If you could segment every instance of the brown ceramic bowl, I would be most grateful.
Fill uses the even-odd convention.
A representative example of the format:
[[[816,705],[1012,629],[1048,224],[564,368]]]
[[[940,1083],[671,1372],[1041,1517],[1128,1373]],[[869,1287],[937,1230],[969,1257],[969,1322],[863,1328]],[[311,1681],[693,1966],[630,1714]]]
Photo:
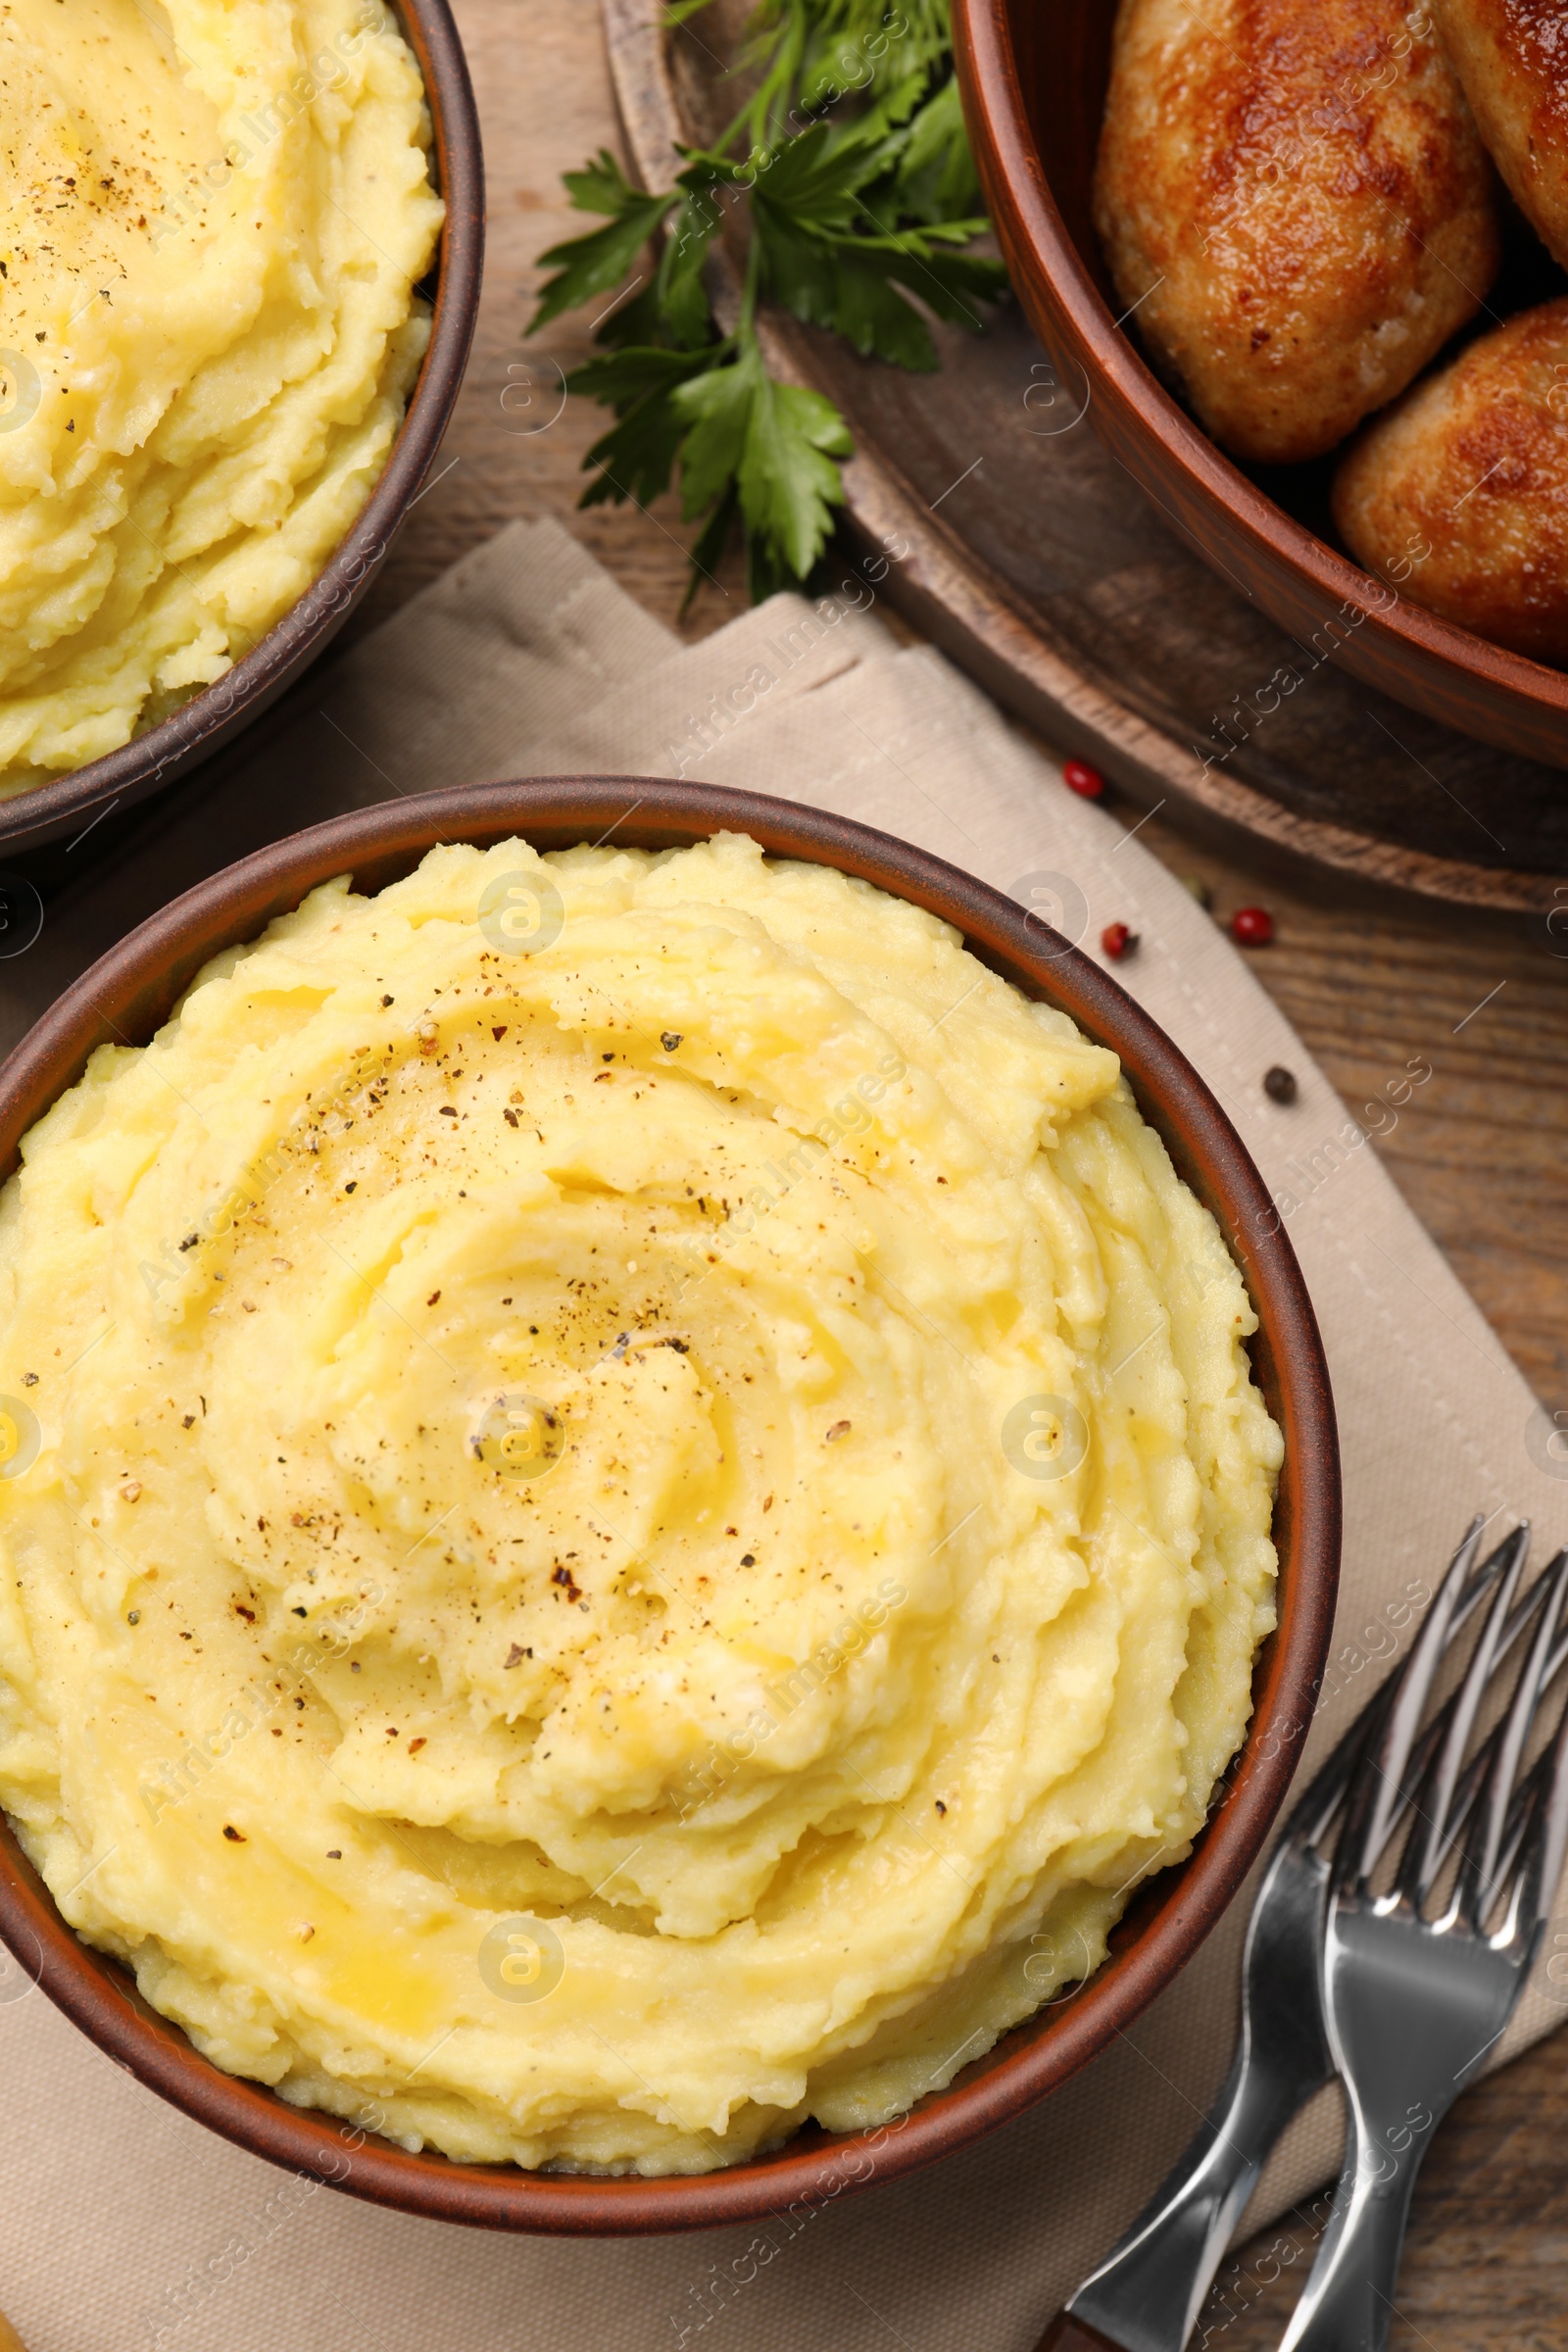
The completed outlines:
[[[991,213],[1017,293],[1045,346],[1108,449],[1155,505],[1210,563],[1302,644],[1311,643],[1380,691],[1451,726],[1527,759],[1568,767],[1568,674],[1498,648],[1402,599],[1327,541],[1327,466],[1277,467],[1250,473],[1227,458],[1157,379],[1140,354],[1104,268],[1092,222],[1091,183],[1108,78],[1113,0],[955,0],[955,38],[965,112]],[[1540,298],[1522,283],[1522,301]]]
[[[185,703],[170,717],[107,756],[0,804],[0,845],[14,852],[82,830],[113,805],[130,807],[217,751],[256,718],[327,645],[374,577],[438,451],[462,383],[477,317],[484,239],[483,167],[477,115],[467,68],[448,0],[390,0],[420,68],[433,125],[432,175],[446,202],[446,221],[425,289],[433,291],[432,334],[401,431],[361,514],[311,588],[232,669]]]
[[[149,1039],[201,964],[226,947],[248,941],[320,883],[347,870],[367,893],[404,876],[436,842],[491,843],[519,833],[540,850],[609,837],[632,847],[679,847],[722,829],[744,830],[771,851],[854,873],[956,924],[973,952],[1029,995],[1058,1005],[1119,1054],[1144,1109],[1229,1238],[1261,1320],[1251,1352],[1257,1379],[1286,1439],[1274,1532],[1280,1554],[1279,1626],[1258,1656],[1249,1740],[1191,1859],[1147,1883],[1111,1938],[1111,1956],[1085,1988],[1021,2026],[886,2134],[831,2134],[810,2127],[774,2155],[695,2179],[589,2179],[415,2155],[220,2072],[139,1998],[129,1976],[68,1929],[0,1816],[0,1935],[26,1971],[100,2047],[152,2088],[240,2145],[386,2206],[495,2229],[589,2233],[654,2231],[733,2223],[907,2172],[963,2145],[1045,2096],[1122,2032],[1188,1960],[1235,1894],[1286,1792],[1313,1708],[1336,1597],[1340,1526],[1339,1456],[1329,1380],[1311,1305],[1268,1192],[1219,1104],[1183,1055],[1110,978],[1008,898],[898,840],[808,807],[711,786],[637,779],[555,779],[459,788],[364,810],[304,831],[220,872],[139,927],[71,988],[0,1069],[0,1178],[15,1166],[20,1138],[76,1077],[100,1042]]]

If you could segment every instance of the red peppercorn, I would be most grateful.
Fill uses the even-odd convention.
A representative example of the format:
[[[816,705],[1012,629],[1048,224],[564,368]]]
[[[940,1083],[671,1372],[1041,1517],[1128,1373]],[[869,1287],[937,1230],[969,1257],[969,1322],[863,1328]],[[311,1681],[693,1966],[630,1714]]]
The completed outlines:
[[[1070,760],[1065,762],[1062,773],[1064,782],[1078,796],[1098,800],[1105,791],[1105,779],[1096,768],[1078,760]]]
[[[1273,940],[1275,929],[1274,919],[1267,909],[1257,906],[1248,906],[1237,910],[1230,923],[1231,935],[1238,944],[1250,947],[1259,947],[1269,944]]]
[[[1139,945],[1139,936],[1131,931],[1126,923],[1118,921],[1106,926],[1102,933],[1102,946],[1105,954],[1113,959],[1120,959],[1136,951]]]

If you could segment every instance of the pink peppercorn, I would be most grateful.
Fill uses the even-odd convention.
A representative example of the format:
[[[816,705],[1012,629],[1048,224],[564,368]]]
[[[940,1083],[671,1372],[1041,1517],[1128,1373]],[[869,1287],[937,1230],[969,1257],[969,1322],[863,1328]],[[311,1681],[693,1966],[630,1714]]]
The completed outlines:
[[[1105,779],[1096,768],[1078,760],[1068,760],[1063,766],[1063,779],[1070,790],[1081,797],[1098,800],[1105,791]]]
[[[1138,935],[1132,932],[1126,923],[1118,921],[1106,926],[1102,933],[1102,946],[1104,953],[1113,959],[1119,959],[1136,951],[1139,944]]]
[[[1237,910],[1232,918],[1230,928],[1233,939],[1242,946],[1260,947],[1269,944],[1274,938],[1275,926],[1273,917],[1267,909],[1256,906],[1248,906]]]

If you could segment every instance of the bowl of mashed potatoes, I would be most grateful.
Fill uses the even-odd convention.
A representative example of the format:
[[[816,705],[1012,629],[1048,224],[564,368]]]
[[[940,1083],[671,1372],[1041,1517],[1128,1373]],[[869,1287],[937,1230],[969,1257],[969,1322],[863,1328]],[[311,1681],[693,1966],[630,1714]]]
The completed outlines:
[[[372,577],[438,447],[457,394],[476,316],[482,241],[482,172],[473,96],[446,0],[225,0],[219,10],[182,0],[155,9],[134,0],[16,0],[5,15],[0,112],[9,163],[0,204],[0,838],[18,847],[74,829],[204,758],[259,713],[326,643]]]
[[[1007,898],[887,837],[807,808],[707,786],[612,779],[469,787],[334,819],[228,869],[139,929],[65,996],[0,1074],[0,1934],[56,2001],[140,2079],[252,2150],[401,2208],[502,2228],[615,2231],[716,2224],[908,2171],[1042,2097],[1124,2028],[1193,1952],[1256,1856],[1309,1723],[1338,1574],[1338,1477],[1332,1402],[1310,1303],[1267,1190],[1197,1073],[1110,979]]]

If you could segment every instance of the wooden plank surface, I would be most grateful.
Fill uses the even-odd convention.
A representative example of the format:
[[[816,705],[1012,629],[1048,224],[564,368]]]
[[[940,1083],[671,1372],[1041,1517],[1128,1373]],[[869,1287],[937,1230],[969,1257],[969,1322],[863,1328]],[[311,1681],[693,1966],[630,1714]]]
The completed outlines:
[[[1354,1109],[1412,1055],[1425,1055],[1435,1072],[1376,1149],[1544,1402],[1568,1406],[1568,901],[1557,937],[1541,918],[1525,927],[1281,882],[1196,850],[1155,815],[1139,838],[1177,871],[1200,875],[1211,886],[1217,917],[1258,901],[1273,908],[1279,935],[1254,967]],[[404,536],[354,627],[361,631],[513,516],[558,515],[646,608],[673,625],[684,586],[683,531],[672,499],[646,514],[629,508],[575,513],[581,457],[598,429],[598,411],[560,399],[560,374],[589,350],[586,319],[558,320],[536,348],[522,340],[544,247],[590,224],[564,207],[558,174],[617,138],[595,0],[456,0],[483,116],[490,188],[487,286],[472,368],[446,449]],[[1439,2137],[1419,2187],[1393,2343],[1465,2352],[1568,2352],[1568,2037],[1557,2036],[1465,2097]],[[1246,2352],[1276,2344],[1314,2235],[1311,2219],[1257,2240],[1214,2299],[1196,2341]],[[698,599],[687,631],[705,634],[745,608],[735,560]],[[1541,1535],[1568,1538],[1568,1483],[1561,1526]]]

